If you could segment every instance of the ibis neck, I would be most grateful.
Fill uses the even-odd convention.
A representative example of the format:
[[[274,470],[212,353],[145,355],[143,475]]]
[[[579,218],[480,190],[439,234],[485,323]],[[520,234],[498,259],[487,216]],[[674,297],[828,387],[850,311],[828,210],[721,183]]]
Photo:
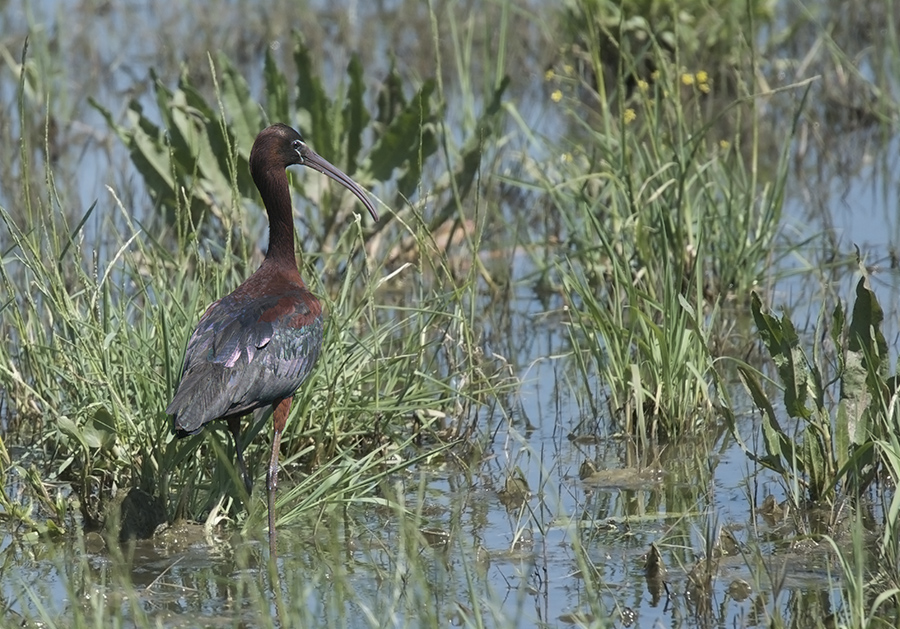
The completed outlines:
[[[269,242],[265,260],[281,265],[288,266],[296,270],[297,265],[294,247],[294,229],[291,197],[286,174],[284,168],[274,168],[261,173],[253,173],[255,182],[258,188],[268,215],[269,225]]]

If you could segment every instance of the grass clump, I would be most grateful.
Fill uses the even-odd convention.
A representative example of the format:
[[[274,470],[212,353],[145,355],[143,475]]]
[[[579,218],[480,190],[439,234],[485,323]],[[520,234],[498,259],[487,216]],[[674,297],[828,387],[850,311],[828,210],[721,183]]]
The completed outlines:
[[[201,309],[236,286],[255,267],[256,247],[237,230],[247,222],[243,207],[256,203],[245,162],[254,136],[267,120],[298,118],[324,146],[321,150],[368,186],[378,181],[402,200],[418,188],[424,163],[434,154],[442,128],[434,122],[444,112],[429,81],[407,102],[397,73],[388,76],[393,89],[376,116],[364,109],[359,59],[351,61],[346,92],[336,101],[328,100],[311,67],[308,51],[297,37],[295,57],[301,79],[291,106],[285,77],[266,59],[266,111],[248,102],[247,84],[226,61],[213,108],[185,74],[174,91],[154,80],[163,126],[158,128],[134,101],[122,125],[96,103],[126,145],[158,211],[140,220],[112,191],[72,224],[48,173],[45,194],[22,195],[16,214],[0,206],[0,222],[11,236],[0,270],[0,280],[12,298],[4,306],[2,330],[12,341],[0,349],[0,379],[22,439],[30,439],[42,454],[31,465],[42,470],[37,486],[71,486],[69,500],[43,500],[43,511],[7,510],[5,517],[21,517],[27,527],[45,531],[44,518],[61,530],[74,524],[66,510],[75,510],[78,524],[92,530],[102,525],[115,496],[135,487],[162,501],[164,518],[244,519],[246,496],[237,490],[226,432],[211,427],[203,436],[176,442],[163,410],[178,379],[183,348]],[[352,500],[390,474],[472,428],[467,413],[513,381],[496,382],[493,368],[482,361],[470,312],[477,300],[477,264],[461,277],[441,255],[429,261],[438,280],[426,288],[411,264],[386,272],[379,251],[400,239],[411,239],[420,251],[430,250],[430,233],[420,223],[382,226],[376,239],[352,221],[350,209],[295,180],[309,226],[302,249],[320,253],[303,257],[302,273],[328,312],[322,361],[297,397],[282,444],[282,458],[297,487],[278,496],[293,505],[280,520],[297,520],[306,511]],[[435,192],[456,210],[471,187],[494,112],[471,118],[478,126],[478,142],[465,143],[459,156],[444,152],[451,177]],[[248,436],[247,463],[253,474],[263,468],[268,419],[255,416]],[[390,297],[391,284],[403,280],[413,287],[396,298]],[[419,430],[429,437],[424,452],[411,444]],[[368,133],[375,139],[366,156],[360,146]],[[250,503],[250,524],[258,513]],[[497,110],[502,87],[493,96]]]
[[[560,61],[570,65],[595,91],[602,92],[602,83],[614,82],[620,73],[629,92],[639,89],[642,83],[655,82],[659,72],[672,67],[703,68],[697,73],[682,72],[680,77],[708,95],[714,82],[718,90],[728,90],[735,96],[735,70],[740,69],[748,45],[752,45],[759,29],[774,19],[773,3],[768,0],[752,0],[737,3],[724,0],[676,2],[671,0],[621,3],[611,0],[567,0],[559,14],[563,42],[560,48]]]
[[[544,281],[561,286],[569,307],[571,344],[578,369],[587,381],[599,374],[613,412],[629,434],[673,436],[707,424],[715,412],[714,348],[723,346],[731,323],[721,313],[727,304],[744,300],[749,288],[762,277],[773,254],[780,223],[790,137],[786,137],[771,182],[759,181],[759,147],[754,133],[745,138],[740,119],[747,114],[756,125],[753,95],[746,91],[738,101],[699,89],[684,82],[678,59],[671,63],[657,45],[653,49],[658,66],[652,82],[641,80],[631,92],[622,78],[633,68],[624,60],[616,79],[594,89],[565,66],[547,74],[553,89],[552,95],[577,140],[553,149],[560,158],[537,176],[560,220],[558,257],[543,267]],[[589,49],[599,77],[604,66],[600,49]],[[706,99],[720,98],[717,115],[707,115]],[[590,103],[601,103],[596,111],[579,96],[587,92]],[[713,85],[708,76],[702,76],[705,86]]]

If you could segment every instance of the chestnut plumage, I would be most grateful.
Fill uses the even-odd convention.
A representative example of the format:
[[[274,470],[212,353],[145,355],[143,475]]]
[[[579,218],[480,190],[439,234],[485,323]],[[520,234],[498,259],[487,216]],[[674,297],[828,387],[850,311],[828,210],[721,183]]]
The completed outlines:
[[[254,410],[272,406],[274,429],[267,477],[270,554],[275,555],[274,497],[277,484],[279,444],[294,393],[309,375],[320,353],[323,334],[323,313],[318,299],[307,289],[298,271],[294,248],[294,230],[291,197],[285,170],[290,165],[303,165],[327,175],[354,193],[377,222],[377,212],[363,189],[349,177],[312,150],[297,131],[284,124],[275,124],[260,132],[255,141],[249,159],[251,174],[262,198],[269,220],[269,248],[261,267],[234,291],[210,305],[199,321],[188,342],[180,383],[166,412],[173,417],[173,427],[178,438],[197,433],[208,423],[215,420],[226,420],[234,440],[238,468],[248,493],[253,486],[244,461],[240,435],[240,418]]]

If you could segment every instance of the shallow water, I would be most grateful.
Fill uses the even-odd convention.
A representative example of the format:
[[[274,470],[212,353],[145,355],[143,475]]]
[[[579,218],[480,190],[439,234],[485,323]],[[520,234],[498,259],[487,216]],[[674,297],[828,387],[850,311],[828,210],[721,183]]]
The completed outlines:
[[[753,615],[773,605],[788,606],[797,597],[826,603],[836,598],[833,559],[821,547],[797,550],[780,541],[786,523],[749,518],[749,495],[759,504],[768,493],[781,494],[779,483],[754,469],[724,429],[640,455],[631,443],[603,428],[596,437],[593,424],[609,425],[608,418],[586,417],[577,393],[566,384],[566,360],[550,358],[566,348],[557,322],[540,316],[541,305],[524,294],[512,302],[510,332],[532,332],[518,372],[526,374],[518,394],[521,414],[510,421],[498,415],[483,418],[483,432],[497,431],[488,449],[460,462],[451,458],[398,475],[389,486],[414,514],[383,507],[353,507],[333,521],[279,527],[279,571],[289,596],[307,596],[306,612],[326,625],[368,625],[368,613],[384,620],[397,612],[394,570],[412,571],[396,623],[414,625],[415,600],[434,598],[429,613],[442,622],[461,623],[476,605],[495,611],[487,626],[565,625],[593,617],[596,604],[620,625],[633,616],[637,626],[701,626],[703,617],[723,626],[748,626]],[[113,558],[103,548],[79,551],[66,544],[15,545],[16,556],[0,580],[11,610],[35,609],[31,595],[44,605],[50,618],[63,618],[69,605],[88,605],[91,596],[101,596],[128,618],[135,603],[154,621],[166,626],[253,624],[260,605],[247,584],[266,590],[265,533],[261,527],[243,539],[239,534],[208,537],[197,527],[136,545],[129,559]],[[722,528],[732,534],[737,545],[718,563],[711,593],[693,596],[689,574],[705,553],[704,538],[717,539]],[[644,567],[651,544],[658,545],[666,571],[665,587],[647,581]],[[98,586],[123,571],[132,578],[138,599],[116,600],[117,590]],[[785,583],[778,601],[764,599],[771,587],[762,562]],[[507,483],[519,471],[528,493],[518,497]],[[590,569],[599,588],[599,601],[585,584],[582,571]],[[745,417],[740,430],[746,435],[756,434],[752,416]],[[82,601],[72,600],[72,585],[87,587]],[[583,462],[592,461],[597,471],[579,478]],[[407,545],[416,532],[422,534],[410,558]],[[757,546],[764,560],[740,555]],[[264,510],[262,491],[256,492],[254,510]],[[423,582],[405,563],[413,561],[426,578]],[[471,601],[472,590],[481,593],[479,601]],[[335,581],[348,591],[335,591]]]
[[[832,612],[839,601],[837,565],[822,544],[793,544],[794,533],[780,518],[751,517],[750,503],[761,504],[770,493],[780,502],[786,496],[779,480],[755,468],[722,425],[686,442],[642,452],[617,433],[609,408],[594,410],[566,355],[570,350],[560,314],[563,304],[539,300],[526,285],[517,287],[503,322],[485,321],[485,355],[496,362],[507,361],[522,383],[512,398],[480,412],[480,433],[491,436],[485,448],[458,462],[453,457],[403,473],[383,489],[413,514],[378,506],[354,506],[327,521],[281,528],[279,569],[282,585],[298,616],[324,625],[417,624],[417,614],[453,625],[472,622],[477,609],[488,614],[488,626],[589,625],[598,609],[617,626],[669,627],[765,625],[766,610],[780,609],[798,626]],[[267,590],[264,531],[213,538],[192,529],[152,542],[140,542],[124,559],[106,551],[95,538],[74,549],[71,542],[23,544],[13,529],[2,536],[0,593],[7,618],[42,616],[64,626],[71,606],[109,608],[109,616],[145,614],[166,627],[256,625],[259,608],[276,613],[276,603],[258,597]],[[123,104],[136,79],[165,63],[173,78],[185,53],[176,47],[178,40],[194,32],[193,18],[163,11],[152,2],[123,9],[85,2],[71,15],[73,28],[62,28],[69,6],[48,0],[3,8],[3,45],[16,57],[29,20],[63,52],[52,72],[54,93],[72,98],[60,110],[69,114],[60,158],[77,164],[65,169],[70,205],[86,209],[108,183],[131,192],[140,208],[147,193],[135,188],[133,172],[110,167],[126,160],[74,84],[87,83],[100,102]],[[855,243],[864,246],[886,314],[886,335],[895,358],[900,292],[888,255],[900,247],[898,138],[880,144],[870,138],[859,138],[857,167],[848,174],[819,154],[817,180],[800,165],[788,195],[786,231],[796,241],[833,226],[839,251],[849,256]],[[815,251],[806,259],[782,260],[783,271],[802,270],[777,282],[771,301],[795,309],[795,320],[816,321],[818,284],[829,280]],[[229,9],[201,29],[202,37],[223,47],[229,42],[250,57],[287,37],[286,25],[268,27],[262,44],[239,26],[239,3],[228,3]],[[359,17],[360,3],[350,2],[346,26],[335,7],[317,36],[343,42],[328,53],[330,66],[342,69],[376,14]],[[726,535],[736,540],[713,569],[712,590],[698,593],[689,576],[708,551],[707,542]],[[530,110],[535,129],[552,136],[565,128],[553,114],[537,106]],[[652,544],[658,547],[666,570],[665,587],[647,579],[645,564]],[[739,432],[754,445],[757,418],[740,390],[733,395],[743,402]],[[17,80],[7,67],[0,76],[0,102],[10,112]],[[843,268],[833,290],[846,300],[852,293],[853,277]],[[398,41],[411,50],[430,37],[409,28]],[[386,61],[384,36],[370,40],[377,71]],[[541,94],[541,72],[533,72],[517,94]],[[115,583],[117,573],[128,575],[136,588],[130,593],[97,584]],[[531,276],[526,258],[510,261],[514,280]],[[148,33],[156,20],[167,32],[132,38],[137,24]],[[395,17],[408,3],[381,3],[384,14]],[[593,399],[602,399],[603,384],[596,382]],[[412,575],[399,590],[397,573]],[[819,144],[810,153],[826,153],[829,145]],[[8,192],[0,191],[0,205],[9,204]],[[93,36],[100,29],[113,35],[108,39]],[[254,510],[264,508],[257,494]]]

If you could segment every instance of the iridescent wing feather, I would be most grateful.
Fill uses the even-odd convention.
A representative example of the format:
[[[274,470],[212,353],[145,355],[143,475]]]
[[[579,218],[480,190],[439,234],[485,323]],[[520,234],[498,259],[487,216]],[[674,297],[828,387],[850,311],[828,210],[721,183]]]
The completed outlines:
[[[297,290],[275,296],[246,298],[232,294],[212,304],[200,320],[188,343],[180,384],[166,412],[172,416],[176,433],[180,436],[197,433],[204,424],[214,420],[244,414],[292,395],[308,376],[319,355],[323,334],[323,316],[312,312],[302,291]]]

